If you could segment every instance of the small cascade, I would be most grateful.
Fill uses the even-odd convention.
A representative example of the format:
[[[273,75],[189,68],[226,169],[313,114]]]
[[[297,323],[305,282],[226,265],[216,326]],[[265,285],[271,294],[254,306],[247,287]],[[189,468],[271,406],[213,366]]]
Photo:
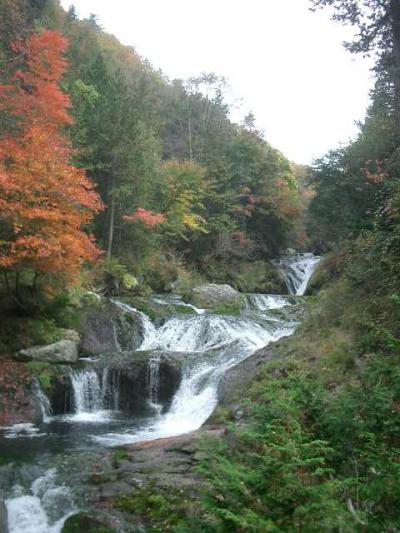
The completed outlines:
[[[71,379],[73,390],[73,396],[75,411],[77,413],[93,412],[103,409],[104,390],[102,386],[104,382],[104,378],[100,381],[98,373],[94,369],[86,370],[72,371]]]
[[[109,368],[105,367],[100,371],[93,369],[88,369],[72,371],[71,376],[71,381],[73,392],[73,401],[75,413],[79,420],[86,421],[100,421],[106,410],[118,410],[119,406],[119,372],[109,372]]]
[[[277,309],[280,309],[286,306],[291,305],[287,298],[275,295],[270,295],[254,293],[255,294],[248,294],[247,297],[248,308],[257,310],[261,311],[265,311]]]
[[[305,253],[303,254],[299,254],[283,256],[278,260],[273,261],[274,264],[279,267],[284,277],[289,293],[301,296],[305,293],[309,281],[318,263],[322,258],[311,253]]]
[[[123,302],[116,300],[112,300],[115,305],[121,309],[126,312],[131,313],[139,317],[140,317],[143,328],[144,338],[144,343],[148,339],[153,337],[155,333],[156,329],[154,325],[151,321],[148,316],[143,313],[135,308]]]
[[[151,358],[148,363],[147,376],[147,385],[149,393],[149,404],[159,415],[161,412],[162,406],[159,402],[160,371],[160,356],[156,354],[156,355]]]
[[[251,345],[256,349],[265,345],[271,338],[270,332],[252,320],[236,317],[205,314],[205,315],[186,317],[175,317],[171,318],[155,332],[153,336],[145,339],[141,347],[142,350],[164,350],[182,352],[204,352],[222,347],[236,341],[245,345]]]
[[[33,384],[35,394],[39,404],[42,416],[42,420],[44,423],[48,423],[52,414],[52,410],[50,401],[42,389],[39,382],[36,379]]]
[[[28,491],[19,486],[14,487],[14,494],[5,501],[8,518],[8,527],[9,533],[60,533],[67,518],[74,513],[74,504],[71,492],[69,488],[63,485],[57,485],[55,481],[56,475],[56,469],[49,469],[45,474],[34,481]]]

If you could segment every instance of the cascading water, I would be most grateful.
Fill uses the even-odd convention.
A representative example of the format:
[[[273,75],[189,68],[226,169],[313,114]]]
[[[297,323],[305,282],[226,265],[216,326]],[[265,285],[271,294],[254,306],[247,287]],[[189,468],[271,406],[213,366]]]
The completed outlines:
[[[158,327],[143,313],[122,302],[114,302],[121,310],[139,317],[142,327],[143,341],[138,351],[151,351],[147,372],[147,384],[148,404],[154,408],[143,418],[128,418],[117,410],[123,408],[119,396],[120,385],[118,372],[95,366],[89,361],[86,368],[71,372],[74,414],[61,417],[61,435],[66,437],[63,442],[68,451],[74,443],[80,454],[82,447],[93,449],[99,444],[109,446],[178,435],[199,428],[209,416],[217,403],[217,390],[220,379],[226,370],[240,362],[262,347],[292,333],[298,322],[293,297],[253,294],[247,296],[247,302],[238,316],[221,316],[193,308],[193,314],[175,314]],[[74,510],[71,494],[65,486],[56,483],[56,474],[50,469],[27,488],[21,489],[14,485],[13,491],[3,487],[0,473],[0,490],[6,491],[10,533],[59,533],[66,517]],[[57,430],[57,417],[50,416],[45,396],[39,386],[37,394],[46,424],[36,428],[32,423],[0,429],[0,440],[14,443],[21,440],[32,443],[49,441]],[[167,412],[163,413],[159,404],[161,357],[163,351],[185,353],[180,386],[174,396]],[[282,258],[276,263],[282,271],[291,294],[302,295],[319,259],[311,254],[298,254]],[[152,301],[159,305],[189,306],[176,297],[157,296]],[[65,467],[62,460],[58,464]]]
[[[107,411],[118,410],[119,406],[119,385],[118,374],[109,372],[108,368],[104,367],[101,372],[95,369],[88,368],[71,372],[71,380],[73,395],[74,414],[71,418],[81,422],[99,422],[107,420]]]
[[[157,354],[149,360],[147,372],[147,383],[149,394],[149,403],[150,407],[160,414],[163,406],[159,402],[159,396],[160,374],[160,358]]]
[[[302,254],[298,254],[283,256],[278,260],[273,261],[274,264],[279,267],[283,274],[288,290],[290,294],[300,295],[304,294],[310,279],[317,265],[321,258],[311,253],[306,253]]]
[[[42,389],[39,382],[36,379],[33,385],[35,394],[37,398],[40,408],[43,422],[48,423],[52,414],[52,410],[50,401]]]
[[[65,521],[70,515],[74,513],[75,508],[72,495],[70,489],[63,485],[56,484],[56,469],[50,469],[33,482],[27,491],[18,485],[14,487],[12,496],[5,501],[8,518],[8,525],[9,533],[60,533]]]
[[[276,296],[263,294],[249,294],[247,300],[248,304],[248,308],[253,308],[257,310],[264,311],[276,309],[280,309],[289,305],[290,303],[287,298],[283,297]]]

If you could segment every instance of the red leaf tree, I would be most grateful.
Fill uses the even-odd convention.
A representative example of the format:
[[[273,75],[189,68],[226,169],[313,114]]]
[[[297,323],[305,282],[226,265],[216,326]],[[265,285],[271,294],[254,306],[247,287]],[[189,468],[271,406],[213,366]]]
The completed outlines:
[[[77,275],[83,261],[95,259],[98,254],[94,239],[82,229],[92,220],[94,214],[102,209],[101,201],[84,171],[71,165],[72,149],[63,128],[72,122],[67,109],[71,106],[68,96],[61,91],[59,84],[67,65],[63,56],[68,42],[56,31],[44,31],[30,36],[25,43],[15,44],[15,51],[23,58],[6,86],[0,86],[0,114],[7,125],[7,131],[0,139],[0,266],[9,272],[31,271],[36,275],[49,273],[60,275],[63,280],[70,281]]]
[[[124,220],[134,222],[139,222],[147,227],[153,227],[159,224],[163,224],[165,221],[165,217],[163,214],[157,213],[147,210],[143,208],[137,208],[135,212],[131,215],[124,215],[123,218]]]

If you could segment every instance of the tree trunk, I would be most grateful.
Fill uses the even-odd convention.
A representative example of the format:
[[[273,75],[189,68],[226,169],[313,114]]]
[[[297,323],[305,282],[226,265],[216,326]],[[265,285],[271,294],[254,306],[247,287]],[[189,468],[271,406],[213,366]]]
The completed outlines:
[[[193,160],[192,145],[192,135],[191,122],[190,111],[189,109],[188,124],[188,132],[189,150],[189,158],[191,162]]]
[[[114,233],[114,229],[115,207],[115,200],[114,196],[111,196],[110,209],[110,221],[108,238],[107,255],[107,261],[111,260],[112,254],[112,249]]]

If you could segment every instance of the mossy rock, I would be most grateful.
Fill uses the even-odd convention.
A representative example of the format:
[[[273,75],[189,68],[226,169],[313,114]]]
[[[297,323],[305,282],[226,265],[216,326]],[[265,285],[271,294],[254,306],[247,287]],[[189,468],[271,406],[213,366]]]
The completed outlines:
[[[76,515],[69,517],[64,524],[62,531],[62,533],[89,533],[93,532],[100,533],[111,533],[114,531],[108,527],[95,518],[88,514],[81,513]]]
[[[211,311],[215,314],[222,315],[239,316],[241,312],[241,310],[243,306],[244,300],[237,300],[239,301],[229,304],[220,305]]]

